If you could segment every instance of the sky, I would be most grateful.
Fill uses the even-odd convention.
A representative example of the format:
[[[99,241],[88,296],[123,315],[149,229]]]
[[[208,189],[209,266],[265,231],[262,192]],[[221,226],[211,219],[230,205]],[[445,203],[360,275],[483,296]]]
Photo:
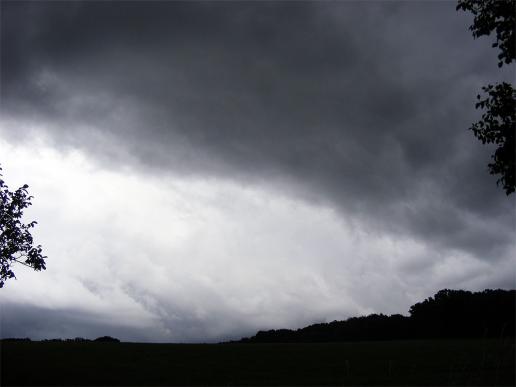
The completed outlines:
[[[467,128],[481,116],[474,106],[477,93],[485,84],[514,79],[514,64],[499,69],[491,36],[474,40],[468,28],[473,17],[455,10],[456,2],[274,2],[49,2],[1,2],[0,91],[0,161],[4,180],[13,189],[26,183],[34,199],[24,218],[39,221],[32,235],[43,247],[48,270],[39,273],[16,265],[16,280],[7,281],[0,293],[0,336],[5,337],[57,338],[113,336],[126,341],[165,342],[215,342],[248,336],[265,329],[293,328],[373,313],[407,314],[409,307],[443,289],[514,288],[516,282],[515,195],[507,197],[487,168],[493,149],[478,142]]]

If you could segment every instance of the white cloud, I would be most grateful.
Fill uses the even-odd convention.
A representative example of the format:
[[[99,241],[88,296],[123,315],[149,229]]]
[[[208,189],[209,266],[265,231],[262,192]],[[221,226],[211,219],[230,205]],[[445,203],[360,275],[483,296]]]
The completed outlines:
[[[201,341],[251,334],[258,329],[302,326],[310,323],[375,312],[406,313],[408,306],[440,288],[466,284],[474,288],[494,277],[488,265],[464,254],[435,252],[422,242],[373,233],[354,219],[345,219],[330,209],[287,197],[279,192],[255,186],[243,186],[228,180],[201,178],[182,178],[165,174],[151,176],[129,169],[106,170],[78,150],[57,151],[41,136],[30,143],[0,141],[4,177],[11,189],[28,182],[34,205],[26,212],[26,219],[40,221],[34,232],[36,242],[44,246],[48,267],[45,272],[35,273],[21,266],[16,268],[17,281],[8,281],[0,296],[0,305],[19,304],[43,308],[51,311],[74,310],[94,316],[96,323],[144,331],[146,340]]]

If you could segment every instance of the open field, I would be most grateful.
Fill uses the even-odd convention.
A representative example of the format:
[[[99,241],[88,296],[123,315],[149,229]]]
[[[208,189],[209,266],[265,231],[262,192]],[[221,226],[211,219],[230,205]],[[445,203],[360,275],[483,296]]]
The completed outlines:
[[[436,340],[344,343],[284,344],[164,344],[106,343],[2,342],[1,347],[1,385],[245,385],[515,385],[515,347],[512,339],[500,340]]]

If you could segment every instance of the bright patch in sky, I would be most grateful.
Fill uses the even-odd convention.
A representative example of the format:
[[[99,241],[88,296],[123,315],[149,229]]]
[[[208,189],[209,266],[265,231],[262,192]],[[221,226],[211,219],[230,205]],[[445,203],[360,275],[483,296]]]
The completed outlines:
[[[339,218],[334,211],[254,186],[243,186],[229,180],[187,178],[151,175],[125,168],[106,170],[78,150],[56,151],[42,138],[29,143],[0,142],[5,181],[13,188],[28,182],[34,200],[24,219],[40,221],[34,232],[36,242],[44,246],[48,267],[45,272],[35,273],[21,266],[16,267],[17,281],[10,281],[0,295],[0,301],[4,306],[14,303],[37,307],[49,311],[73,310],[98,324],[126,329],[128,333],[122,339],[142,339],[156,341],[192,341],[239,337],[261,329],[291,327],[374,312],[405,313],[409,305],[447,283],[444,279],[456,284],[464,278],[482,279],[486,265],[463,254],[432,258],[427,246],[412,240],[394,239],[369,232],[351,219]],[[45,329],[26,333],[34,338],[48,337],[53,331]],[[87,335],[89,331],[68,327],[60,328],[74,336]],[[468,266],[467,272],[456,273],[453,265]],[[388,297],[382,289],[390,289]]]

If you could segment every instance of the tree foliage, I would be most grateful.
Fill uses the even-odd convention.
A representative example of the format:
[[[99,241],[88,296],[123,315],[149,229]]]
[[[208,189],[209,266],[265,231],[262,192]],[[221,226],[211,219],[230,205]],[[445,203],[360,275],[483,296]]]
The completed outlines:
[[[516,0],[459,0],[456,9],[464,11],[470,11],[474,17],[473,24],[469,27],[475,39],[482,36],[489,36],[494,30],[496,33],[496,40],[491,47],[498,47],[500,51],[498,55],[499,62],[498,66],[511,63],[515,58],[516,43],[515,39],[516,19]]]
[[[507,195],[516,191],[515,173],[516,155],[515,141],[516,123],[515,113],[516,105],[516,91],[511,84],[504,82],[499,84],[482,87],[485,96],[478,95],[476,107],[485,110],[480,121],[470,127],[476,137],[484,144],[492,143],[498,145],[492,157],[493,162],[488,164],[490,174],[502,176],[496,181],[505,191]],[[488,36],[494,31],[496,35],[496,41],[491,46],[499,48],[498,61],[498,66],[501,67],[505,64],[509,64],[516,59],[516,43],[515,39],[516,25],[516,0],[458,0],[457,10],[470,11],[474,17],[473,24],[469,27],[475,39],[481,36]]]
[[[14,191],[10,191],[0,173],[0,195],[1,199],[0,204],[0,288],[2,288],[6,280],[12,278],[16,278],[11,266],[17,262],[29,267],[37,271],[45,270],[45,258],[47,257],[42,255],[42,248],[39,244],[35,246],[31,233],[31,229],[38,223],[33,221],[26,224],[22,222],[23,213],[26,208],[31,205],[32,196],[29,196],[27,189],[28,185],[23,186]]]
[[[501,184],[507,195],[514,192],[516,188],[515,173],[515,166],[516,162],[515,157],[516,98],[516,90],[509,84],[504,82],[495,86],[491,85],[482,88],[487,95],[484,99],[478,94],[477,99],[476,108],[486,109],[481,120],[473,124],[470,128],[474,134],[483,144],[490,143],[496,144],[497,148],[492,156],[493,162],[488,164],[489,172],[494,175],[502,175],[496,183]]]

